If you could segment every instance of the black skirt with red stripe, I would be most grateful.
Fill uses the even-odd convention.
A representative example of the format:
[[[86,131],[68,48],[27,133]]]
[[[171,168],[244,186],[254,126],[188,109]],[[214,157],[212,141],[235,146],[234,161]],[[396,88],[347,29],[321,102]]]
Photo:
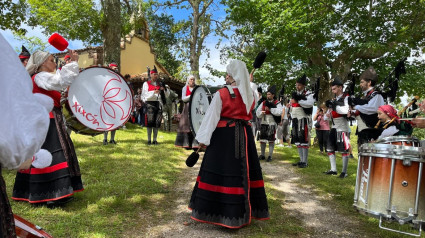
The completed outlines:
[[[54,201],[71,196],[76,192],[83,190],[81,175],[71,176],[68,164],[64,154],[64,151],[61,145],[56,124],[54,119],[51,119],[46,139],[41,149],[47,149],[52,155],[52,164],[48,167],[41,169],[39,169],[32,167],[30,169],[18,171],[16,176],[12,199],[16,200],[25,201],[32,203],[39,203],[43,202]],[[74,148],[66,148],[69,150]],[[65,131],[61,133],[66,133]],[[63,136],[68,136],[67,134]]]
[[[212,136],[210,145],[208,146],[203,159],[200,170],[192,195],[189,207],[192,211],[191,218],[198,221],[219,225],[230,228],[239,228],[249,224],[252,218],[262,220],[269,219],[269,214],[267,200],[264,187],[262,172],[258,158],[251,126],[244,126],[245,135],[246,153],[246,158],[235,158],[235,127],[217,127]]]

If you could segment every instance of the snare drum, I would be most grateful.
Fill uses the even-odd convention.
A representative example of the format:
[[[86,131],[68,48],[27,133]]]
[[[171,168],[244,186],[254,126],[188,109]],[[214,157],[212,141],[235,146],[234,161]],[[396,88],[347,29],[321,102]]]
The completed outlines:
[[[363,144],[359,150],[359,156],[354,201],[354,207],[361,212],[380,219],[395,220],[403,224],[409,222],[416,224],[421,224],[425,222],[425,177],[423,173],[424,155],[424,149],[419,146],[419,140],[413,137],[398,136],[394,137],[385,138],[374,143]]]
[[[214,87],[200,86],[196,86],[191,92],[189,108],[189,118],[191,130],[193,133],[195,137],[197,132],[198,131],[203,119],[212,99],[214,93],[222,87]]]
[[[66,101],[63,105],[63,113],[65,117],[67,127],[78,133],[93,136],[108,131],[114,130],[126,123],[130,117],[133,107],[133,93],[122,76],[108,68],[104,67],[90,67],[83,70],[74,81],[68,89]]]

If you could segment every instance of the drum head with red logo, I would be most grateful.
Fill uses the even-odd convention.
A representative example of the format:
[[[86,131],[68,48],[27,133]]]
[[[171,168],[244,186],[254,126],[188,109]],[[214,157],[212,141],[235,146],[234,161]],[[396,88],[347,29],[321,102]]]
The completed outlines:
[[[82,71],[69,88],[67,101],[73,114],[82,124],[91,129],[98,131],[111,131],[123,125],[129,118],[131,114],[133,106],[132,92],[126,82],[121,75],[107,68],[99,67],[91,67]]]

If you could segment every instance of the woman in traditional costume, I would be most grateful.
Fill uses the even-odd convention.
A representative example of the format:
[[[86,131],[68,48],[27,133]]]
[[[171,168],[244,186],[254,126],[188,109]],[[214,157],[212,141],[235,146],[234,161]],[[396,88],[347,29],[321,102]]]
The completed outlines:
[[[32,79],[33,85],[33,93],[40,93],[48,96],[52,98],[54,102],[54,107],[50,114],[50,123],[47,135],[41,149],[47,149],[52,155],[52,162],[50,166],[42,169],[32,167],[26,170],[19,171],[16,176],[12,199],[20,201],[26,201],[30,203],[47,203],[47,205],[56,205],[65,203],[71,200],[74,193],[83,190],[83,186],[78,162],[73,143],[66,131],[60,104],[61,94],[60,92],[70,85],[79,74],[78,60],[79,56],[75,51],[70,51],[71,62],[62,67],[59,73],[55,73],[56,65],[53,56],[47,52],[37,51],[30,56],[30,59],[26,68]]]
[[[196,137],[201,146],[207,146],[206,150],[192,195],[189,207],[192,211],[191,218],[197,221],[215,224],[229,228],[240,228],[249,224],[252,218],[262,220],[269,219],[269,213],[263,178],[252,131],[249,121],[252,117],[252,110],[255,104],[254,95],[249,83],[249,74],[244,62],[237,60],[232,60],[227,67],[226,87],[217,91],[214,96],[202,122]]]
[[[187,149],[198,148],[199,144],[195,139],[190,127],[189,115],[190,99],[191,94],[196,85],[195,84],[195,77],[191,74],[187,79],[186,85],[182,88],[182,100],[184,104],[183,110],[181,114],[175,142],[175,146],[182,147]]]

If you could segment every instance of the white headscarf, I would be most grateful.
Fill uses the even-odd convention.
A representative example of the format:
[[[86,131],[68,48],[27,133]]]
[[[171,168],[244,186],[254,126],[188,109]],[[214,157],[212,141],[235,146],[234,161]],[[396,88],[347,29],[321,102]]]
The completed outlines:
[[[50,55],[50,53],[37,50],[37,51],[33,53],[29,59],[27,64],[26,69],[30,75],[33,75],[40,66],[47,60]]]
[[[190,84],[189,83],[189,81],[192,77],[194,80],[196,79],[194,75],[189,75],[187,78],[186,85]]]
[[[250,86],[249,74],[246,65],[243,61],[237,60],[233,60],[227,65],[226,70],[227,74],[228,74],[233,77],[234,81],[235,80],[244,103],[246,108],[247,114],[249,114],[253,103],[254,102],[254,98],[252,90]]]

